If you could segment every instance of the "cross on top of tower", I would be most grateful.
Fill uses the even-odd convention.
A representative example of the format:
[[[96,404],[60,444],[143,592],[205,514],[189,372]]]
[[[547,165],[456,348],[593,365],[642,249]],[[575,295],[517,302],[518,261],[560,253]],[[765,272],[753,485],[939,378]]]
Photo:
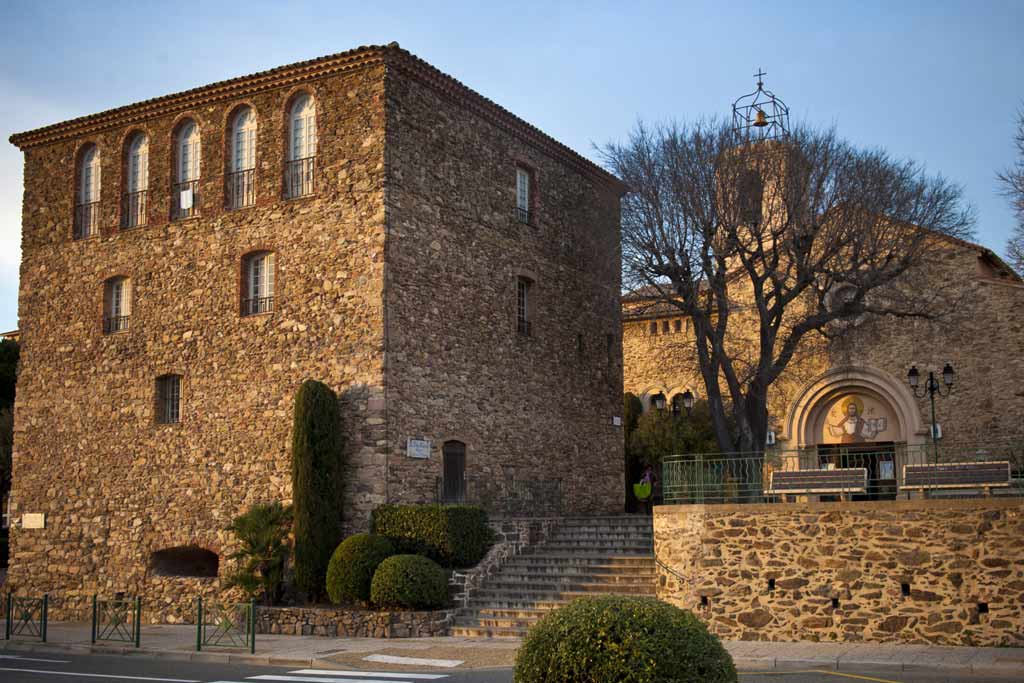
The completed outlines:
[[[763,85],[762,77],[768,73],[763,71],[759,66],[758,72],[754,75],[758,79],[756,84],[760,87]]]

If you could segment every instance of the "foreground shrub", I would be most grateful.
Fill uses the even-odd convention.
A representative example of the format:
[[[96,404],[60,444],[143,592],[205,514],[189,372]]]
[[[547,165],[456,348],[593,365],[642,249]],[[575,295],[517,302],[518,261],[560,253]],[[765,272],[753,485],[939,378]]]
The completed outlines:
[[[342,524],[342,501],[345,439],[340,419],[337,397],[334,391],[321,382],[306,380],[296,393],[293,420],[292,456],[292,475],[295,543],[294,558],[295,586],[315,599],[322,595],[328,565],[332,552],[343,537]]]
[[[292,515],[290,507],[275,502],[268,504],[258,504],[251,507],[247,512],[234,518],[227,530],[233,532],[239,543],[240,548],[229,557],[239,562],[238,569],[227,577],[224,587],[239,587],[251,598],[260,598],[267,604],[273,604],[280,598],[285,565],[290,554],[287,539],[291,527]]]
[[[379,565],[386,559],[395,554],[394,546],[389,540],[381,536],[363,533],[351,536],[338,545],[330,559],[326,579],[326,588],[331,601],[336,604],[360,601],[365,602],[370,600],[372,579]]]
[[[478,563],[485,555],[493,542],[493,533],[489,526],[486,512],[479,507],[462,505],[384,505],[374,510],[372,526],[374,533],[388,537],[394,542],[399,552],[424,555],[447,567],[471,567]]]
[[[515,683],[591,683],[595,682],[666,683],[736,683],[737,675],[732,659],[720,643],[693,614],[653,598],[617,596],[581,598],[547,615],[531,628],[516,658],[514,677]]]
[[[425,557],[417,555],[395,555],[384,560],[377,569],[372,581],[371,600],[375,606],[408,609],[431,609],[444,607],[448,602],[447,576],[445,570],[435,562]]]

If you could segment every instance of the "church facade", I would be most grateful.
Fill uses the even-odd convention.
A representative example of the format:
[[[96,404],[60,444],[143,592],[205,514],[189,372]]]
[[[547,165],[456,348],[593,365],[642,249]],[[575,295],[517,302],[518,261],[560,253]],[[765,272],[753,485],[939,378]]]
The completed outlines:
[[[957,302],[952,312],[932,319],[866,317],[852,322],[831,341],[809,340],[769,391],[770,450],[819,454],[821,461],[803,465],[822,466],[835,449],[852,448],[881,452],[908,447],[910,451],[927,452],[931,443],[930,398],[920,395],[930,371],[946,392],[942,373],[947,364],[956,372],[948,396],[936,396],[936,416],[941,444],[981,452],[1009,439],[1024,440],[1020,417],[1024,412],[1024,282],[995,255],[982,246],[951,238],[941,238],[941,247],[927,250],[928,258],[907,274],[922,291],[942,285]],[[685,317],[653,298],[632,294],[623,298],[625,390],[640,397],[646,411],[662,400],[671,408],[674,399],[688,390],[699,399],[706,393],[697,365],[691,329]],[[871,479],[895,477],[897,468],[872,463]],[[907,377],[912,366],[921,374],[916,396]]]
[[[141,592],[170,614],[183,612],[197,593],[216,594],[235,541],[224,527],[253,503],[291,500],[289,445],[294,394],[304,379],[322,380],[337,392],[347,440],[346,528],[363,530],[373,509],[384,502],[498,501],[512,493],[567,514],[621,511],[622,501],[621,354],[619,199],[625,189],[617,179],[530,125],[394,44],[363,48],[170,95],[12,136],[26,156],[20,310],[22,357],[17,397],[11,502],[12,558],[8,584],[13,590],[74,600],[99,592]]]

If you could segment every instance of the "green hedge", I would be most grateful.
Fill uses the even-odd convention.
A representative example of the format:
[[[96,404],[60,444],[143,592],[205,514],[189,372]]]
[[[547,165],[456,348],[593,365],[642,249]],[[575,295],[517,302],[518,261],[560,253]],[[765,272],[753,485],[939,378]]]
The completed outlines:
[[[366,602],[370,600],[371,584],[374,574],[381,562],[395,554],[394,546],[389,540],[381,536],[363,533],[351,536],[338,545],[330,559],[326,579],[326,590],[332,602],[336,604],[348,603],[359,601]]]
[[[605,596],[581,598],[547,615],[532,627],[517,654],[514,673],[515,683],[590,683],[596,681],[627,681],[637,683],[736,683],[737,674],[731,657],[718,640],[692,613],[649,597]]]
[[[471,567],[478,563],[485,555],[493,543],[493,533],[489,526],[486,512],[479,507],[462,505],[384,505],[376,509],[373,514],[372,528],[374,533],[387,537],[394,542],[399,552],[424,555],[447,567]]]
[[[377,569],[372,579],[371,600],[375,606],[408,609],[431,609],[445,607],[448,602],[447,575],[444,569],[434,561],[419,555],[395,555],[384,560]]]

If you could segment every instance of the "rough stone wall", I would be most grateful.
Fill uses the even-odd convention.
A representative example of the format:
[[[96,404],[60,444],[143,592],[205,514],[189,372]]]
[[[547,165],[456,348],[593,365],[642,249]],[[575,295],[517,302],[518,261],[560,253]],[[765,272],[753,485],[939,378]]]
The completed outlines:
[[[987,646],[1024,644],[1024,501],[964,499],[878,502],[757,505],[659,506],[654,515],[655,551],[660,564],[658,597],[698,614],[718,636],[731,639],[895,642]]]
[[[432,501],[442,469],[441,449],[446,440],[459,440],[467,445],[466,472],[470,497],[476,481],[494,478],[533,481],[561,480],[566,513],[621,511],[623,494],[622,433],[611,419],[621,414],[619,203],[617,190],[587,177],[402,71],[388,73],[388,155],[387,343],[388,439],[393,445],[388,474],[388,498],[404,502]],[[535,180],[531,226],[518,221],[514,215],[517,164],[529,168]],[[516,330],[516,277],[531,278],[532,335],[523,337]],[[404,457],[407,438],[431,438],[434,447],[429,461]]]
[[[945,363],[951,363],[957,374],[955,390],[949,397],[937,399],[937,416],[946,442],[975,443],[1024,436],[1018,417],[1024,413],[1024,353],[1024,319],[1019,315],[1024,302],[1024,284],[1008,279],[993,278],[979,270],[979,251],[966,246],[952,244],[930,251],[927,260],[910,275],[922,297],[943,288],[954,303],[953,311],[933,320],[869,317],[831,342],[810,336],[769,392],[770,422],[781,437],[784,418],[803,388],[832,367],[866,367],[886,374],[898,384],[905,384],[910,365],[916,365],[926,377],[928,369],[940,374]],[[642,396],[667,390],[668,398],[689,388],[700,398],[707,395],[697,364],[692,327],[684,316],[664,314],[635,302],[626,302],[623,330],[624,390]],[[748,342],[756,345],[756,323],[741,307],[731,320],[730,348],[737,349]],[[925,431],[908,435],[907,442],[923,442],[928,438],[926,429],[931,420],[928,398],[915,399]],[[787,441],[779,441],[779,448],[798,448],[795,434]],[[675,333],[675,320],[681,320],[681,332]],[[735,293],[738,302],[744,301],[744,292]],[[651,322],[657,324],[657,334],[650,333]],[[743,325],[744,316],[750,317],[749,325]]]
[[[314,196],[282,200],[285,109],[294,86],[258,90],[244,99],[212,99],[187,112],[154,113],[135,125],[109,129],[88,138],[53,142],[26,148],[20,311],[23,347],[16,409],[12,514],[45,513],[45,529],[13,529],[10,586],[22,594],[49,592],[69,598],[120,591],[145,594],[147,609],[184,617],[197,593],[219,594],[220,580],[155,576],[149,564],[153,550],[193,544],[221,554],[220,576],[230,569],[223,560],[235,548],[225,525],[255,502],[290,501],[290,432],[294,393],[303,379],[321,379],[339,392],[350,437],[348,485],[345,502],[349,526],[362,527],[372,507],[384,501],[383,367],[384,145],[383,66],[304,82],[316,99],[319,141]],[[225,132],[232,109],[244,101],[258,114],[256,207],[224,211]],[[203,156],[198,218],[169,222],[172,130],[186,113],[200,124]],[[129,230],[118,230],[123,142],[134,129],[149,133],[149,224]],[[85,142],[97,142],[102,156],[101,237],[71,241],[76,153]],[[269,314],[240,317],[240,263],[243,255],[258,248],[277,252],[275,311]],[[133,293],[129,331],[105,335],[101,326],[103,281],[113,275],[129,276]],[[181,424],[155,423],[155,377],[174,372],[182,376]]]
[[[454,616],[454,610],[414,611],[377,611],[337,608],[258,607],[256,621],[257,633],[266,634],[308,635],[337,638],[381,638],[436,637],[448,635]]]

